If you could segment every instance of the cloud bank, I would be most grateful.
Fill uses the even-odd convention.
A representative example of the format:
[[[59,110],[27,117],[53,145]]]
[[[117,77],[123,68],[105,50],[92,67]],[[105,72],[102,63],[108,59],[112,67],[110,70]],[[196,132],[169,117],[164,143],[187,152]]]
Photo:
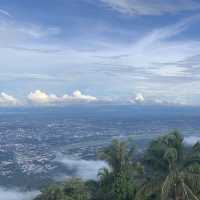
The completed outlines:
[[[181,103],[177,98],[177,101],[172,101],[162,100],[161,98],[157,98],[153,96],[148,96],[146,99],[142,93],[138,93],[134,98],[130,98],[128,97],[121,99],[116,99],[103,97],[99,98],[90,95],[84,94],[79,90],[74,91],[71,95],[66,94],[59,96],[55,94],[48,94],[47,92],[39,90],[35,90],[34,92],[30,92],[25,98],[19,99],[9,94],[5,93],[4,92],[0,93],[0,107],[12,107],[33,106],[63,106],[68,104],[87,103],[104,103],[102,104],[108,103],[106,104],[115,103],[113,104],[122,102],[127,104],[132,103],[136,104],[157,105],[188,105],[185,103]]]
[[[34,104],[43,104],[41,105],[58,104],[72,103],[81,102],[90,102],[97,101],[97,98],[94,96],[86,95],[82,93],[82,92],[78,90],[74,91],[72,95],[70,95],[66,94],[62,96],[58,96],[54,94],[48,94],[40,90],[36,90],[35,92],[31,92],[27,97],[30,102]]]
[[[3,200],[31,200],[36,197],[36,196],[40,194],[39,193],[38,191],[24,192],[21,191],[17,189],[8,189],[0,187],[0,199]]]

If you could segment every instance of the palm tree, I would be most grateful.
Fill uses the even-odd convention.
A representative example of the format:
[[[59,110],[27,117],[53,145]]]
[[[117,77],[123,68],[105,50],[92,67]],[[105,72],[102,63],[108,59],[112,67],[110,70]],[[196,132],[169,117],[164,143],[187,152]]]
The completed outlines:
[[[99,158],[106,161],[108,163],[110,170],[111,168],[112,173],[116,174],[120,172],[122,168],[130,163],[132,159],[134,150],[133,148],[129,149],[128,146],[127,142],[123,141],[120,141],[115,139],[115,140],[112,141],[112,144],[99,153]]]
[[[119,200],[131,200],[134,198],[136,191],[135,178],[138,173],[140,166],[136,161],[135,163],[133,158],[134,148],[132,144],[130,147],[126,141],[113,140],[111,145],[106,148],[101,152],[100,153],[100,158],[104,160],[108,163],[109,167],[110,168],[105,168],[99,171],[100,184],[103,190],[107,192],[112,193],[113,195],[112,199]]]
[[[195,156],[195,162],[191,162],[190,157],[191,154],[187,153],[185,147],[184,149],[183,140],[180,134],[176,131],[170,134],[152,142],[149,148],[146,153],[145,158],[146,167],[148,168],[145,175],[147,177],[142,187],[137,194],[137,199],[151,199],[174,200],[199,200],[200,175],[197,171],[197,168],[200,169],[197,165],[197,160],[200,161]]]
[[[112,174],[108,168],[104,167],[105,168],[101,168],[98,173],[99,181],[100,184],[102,188],[105,188],[112,183],[113,179],[113,178]]]
[[[167,151],[165,156],[168,161],[169,165],[169,173],[168,175],[165,179],[162,185],[161,199],[166,200],[170,199],[179,200],[199,200],[198,196],[198,192],[200,187],[200,174],[193,173],[193,166],[185,168],[182,168],[182,166],[179,166],[179,163],[177,163],[177,152],[175,148],[169,148]]]

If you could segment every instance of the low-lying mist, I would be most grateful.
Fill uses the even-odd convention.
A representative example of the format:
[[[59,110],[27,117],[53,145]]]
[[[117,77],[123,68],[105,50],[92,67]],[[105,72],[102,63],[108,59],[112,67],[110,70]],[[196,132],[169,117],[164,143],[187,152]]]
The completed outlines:
[[[198,136],[189,136],[184,138],[184,142],[186,145],[191,146],[197,143],[198,142],[200,142],[200,137]]]
[[[59,155],[58,157],[57,155],[56,161],[59,162],[74,172],[72,175],[66,175],[65,178],[68,177],[72,176],[73,177],[79,177],[85,180],[87,180],[91,179],[96,180],[97,178],[98,172],[100,168],[107,167],[107,166],[106,162],[98,160],[90,160],[78,159],[65,156],[61,155]],[[64,176],[63,177],[64,179]]]
[[[9,188],[0,187],[0,200],[31,200],[36,197],[39,193],[39,191],[33,191],[25,192],[20,190],[16,188],[8,189]]]

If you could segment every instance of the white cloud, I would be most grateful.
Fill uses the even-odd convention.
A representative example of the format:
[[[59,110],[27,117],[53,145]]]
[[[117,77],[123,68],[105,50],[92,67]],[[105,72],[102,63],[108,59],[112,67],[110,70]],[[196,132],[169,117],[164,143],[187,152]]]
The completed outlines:
[[[0,48],[9,48],[19,50],[20,48],[25,50],[31,44],[32,48],[34,48],[33,42],[39,49],[40,43],[38,42],[37,44],[37,40],[58,35],[61,31],[62,30],[58,27],[52,26],[43,26],[39,24],[27,23],[21,23],[17,22],[11,18],[5,20],[5,19],[0,18],[0,39],[1,37],[0,44]],[[1,14],[4,11],[0,11]],[[6,14],[6,13],[7,12],[3,13]]]
[[[82,94],[82,92],[78,90],[74,91],[72,96],[68,96],[64,96],[64,100],[65,98],[66,97],[66,101],[68,99],[77,100],[81,100],[90,102],[91,101],[96,101],[97,99],[97,98],[93,96],[87,95]]]
[[[164,0],[166,1],[160,0],[100,0],[105,3],[110,7],[120,12],[133,15],[161,15],[167,13],[174,13],[178,12],[185,11],[195,10],[200,8],[200,4],[195,1],[191,0]]]
[[[181,67],[173,65],[171,66],[167,66],[167,63],[166,66],[162,68],[153,68],[148,71],[151,72],[155,74],[156,75],[167,77],[187,77],[188,75],[188,69],[185,67]]]
[[[31,92],[28,96],[28,100],[35,104],[49,105],[54,104],[52,105],[57,104],[71,103],[80,102],[90,102],[97,101],[97,98],[93,96],[82,94],[82,92],[78,90],[74,91],[72,95],[70,95],[66,94],[62,96],[58,96],[54,94],[48,94],[42,91],[38,90],[34,91],[36,92]]]
[[[178,103],[191,104],[193,95],[199,95],[199,86],[200,82],[197,80],[192,81],[192,77],[195,77],[197,73],[195,74],[191,72],[192,69],[190,64],[184,64],[184,60],[198,54],[200,44],[198,40],[171,40],[174,36],[178,37],[183,31],[187,30],[190,25],[200,19],[198,15],[183,20],[175,24],[154,30],[144,36],[134,44],[130,44],[128,48],[117,49],[111,52],[110,56],[108,52],[106,57],[110,57],[110,61],[106,63],[106,73],[112,73],[115,75],[114,79],[125,77],[132,84],[127,84],[125,88],[122,82],[118,91],[123,88],[123,89],[128,91],[133,90],[137,93],[144,93],[147,100],[152,96],[156,99],[162,98],[163,101],[172,102],[178,97],[180,101],[175,101]],[[111,58],[118,55],[128,55],[117,59],[113,59]],[[138,75],[147,78],[142,80],[135,79]],[[116,84],[111,85],[118,87],[120,82],[115,80]],[[188,96],[192,96],[190,101]],[[108,68],[110,63],[110,69]],[[189,91],[190,95],[187,95]],[[189,80],[185,78],[190,78]]]
[[[9,189],[0,187],[0,199],[3,200],[31,200],[36,197],[36,196],[40,194],[39,193],[38,191],[26,192],[21,191],[17,189]]]
[[[180,80],[183,77],[189,77],[192,72],[189,64],[185,66],[180,62],[200,53],[200,42],[194,39],[172,40],[174,36],[178,37],[183,31],[187,30],[190,26],[198,17],[191,17],[180,22],[166,27],[162,27],[151,31],[144,35],[141,34],[139,39],[135,40],[127,44],[127,38],[125,39],[126,43],[121,43],[122,40],[118,43],[108,39],[106,43],[97,38],[93,40],[88,40],[88,46],[82,52],[82,46],[77,42],[59,44],[60,40],[55,44],[50,36],[58,31],[53,30],[45,32],[46,27],[9,23],[5,23],[1,24],[0,33],[1,42],[0,43],[0,54],[2,55],[0,61],[0,66],[9,66],[0,70],[4,73],[0,77],[3,82],[11,79],[21,84],[22,80],[21,76],[28,77],[27,79],[40,79],[43,83],[45,88],[49,87],[49,83],[45,83],[46,80],[55,81],[53,74],[59,73],[68,78],[69,85],[80,84],[84,79],[84,83],[91,90],[99,91],[100,95],[110,96],[114,98],[120,94],[121,99],[132,91],[145,94],[146,100],[150,96],[166,99],[170,101],[179,96],[185,98],[191,97],[199,92],[200,81],[193,82]],[[80,100],[93,99],[85,97],[86,95],[75,95],[63,95],[66,97],[59,97],[55,95],[42,100],[49,102],[68,101],[78,99]],[[60,90],[66,83],[66,79],[62,83],[53,85]],[[39,86],[37,83],[32,83],[36,85],[27,84],[27,89]],[[8,76],[7,78],[3,75],[10,72],[17,75]],[[37,73],[46,74],[47,76],[38,77]],[[45,35],[49,42],[41,40]],[[191,76],[196,76],[200,73],[196,73]],[[81,37],[78,39],[83,42]],[[126,84],[128,80],[130,84]],[[128,38],[130,42],[131,38]]]
[[[8,81],[23,80],[27,80],[31,81],[29,80],[50,81],[65,81],[69,80],[69,78],[65,76],[59,75],[55,76],[46,74],[30,73],[0,73],[0,81]]]
[[[34,91],[36,92],[32,92],[28,95],[28,99],[32,102],[38,104],[45,104],[54,103],[58,101],[58,97],[57,96],[52,94],[50,95],[46,94],[46,93],[39,90]]]
[[[8,17],[12,17],[12,15],[8,12],[6,10],[0,9],[0,14],[4,15]]]
[[[197,143],[198,142],[200,142],[200,137],[196,136],[188,136],[190,137],[185,137],[184,139],[184,143],[187,145],[191,146]]]
[[[134,100],[136,103],[143,103],[145,101],[144,96],[140,93],[138,94],[137,94]]]
[[[56,35],[60,33],[60,29],[57,27],[48,27],[46,28],[36,25],[29,24],[29,25],[22,27],[24,26],[20,27],[17,27],[16,29],[18,33],[19,31],[19,33],[27,35],[37,39],[47,36],[52,35]]]
[[[81,177],[81,178],[86,180],[91,179],[97,179],[98,172],[101,168],[109,166],[103,161],[87,160],[80,159],[76,159],[63,156],[60,156],[60,155],[56,158],[56,162],[57,161],[64,164],[65,165],[70,169],[75,170],[75,176],[77,177]]]
[[[17,106],[21,105],[20,101],[14,97],[3,92],[0,94],[0,106]]]

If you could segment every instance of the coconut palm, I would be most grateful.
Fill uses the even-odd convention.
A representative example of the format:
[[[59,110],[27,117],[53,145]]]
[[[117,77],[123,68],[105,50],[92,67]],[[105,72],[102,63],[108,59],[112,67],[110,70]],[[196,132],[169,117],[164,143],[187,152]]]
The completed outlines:
[[[200,186],[200,174],[195,173],[193,166],[188,167],[186,168],[182,168],[177,162],[177,152],[175,148],[169,148],[167,151],[165,156],[169,163],[169,173],[167,177],[165,179],[162,185],[161,198],[164,200],[172,199],[177,200],[199,200],[198,194]]]
[[[112,173],[116,174],[120,172],[123,167],[129,165],[133,157],[134,148],[129,149],[128,146],[127,142],[123,141],[120,141],[115,139],[115,140],[112,141],[112,144],[99,153],[99,158],[106,161],[108,163],[110,170],[111,168]]]
[[[183,140],[179,133],[176,131],[155,141],[153,141],[146,153],[145,159],[148,169],[146,173],[146,180],[143,185],[143,186],[137,194],[137,199],[151,199],[153,195],[155,197],[153,199],[172,200],[199,200],[200,176],[199,172],[196,169],[200,167],[197,164],[197,157],[195,157],[195,162],[189,162],[190,155],[186,152],[183,144]]]
[[[135,195],[136,191],[135,181],[135,177],[137,177],[139,169],[141,169],[139,164],[133,159],[134,147],[133,145],[129,146],[128,142],[116,140],[113,140],[111,145],[104,149],[100,154],[100,158],[104,160],[108,163],[110,169],[106,168],[100,170],[99,174],[100,180],[100,184],[103,190],[113,194],[113,199],[120,200],[132,200]]]
[[[103,188],[107,188],[109,184],[110,185],[113,181],[113,175],[108,168],[104,167],[105,168],[100,169],[98,173],[99,182],[101,187]]]

